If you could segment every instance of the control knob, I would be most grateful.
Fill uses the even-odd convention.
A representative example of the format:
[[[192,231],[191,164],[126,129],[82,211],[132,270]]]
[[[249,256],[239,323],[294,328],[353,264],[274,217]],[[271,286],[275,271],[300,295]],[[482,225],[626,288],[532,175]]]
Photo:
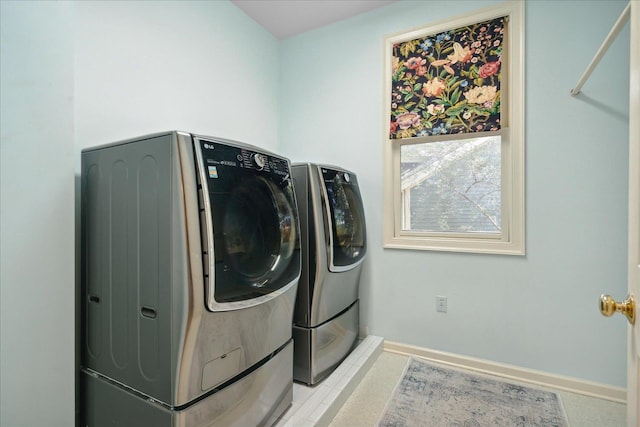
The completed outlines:
[[[259,169],[263,169],[266,163],[265,155],[264,157],[262,154],[257,153],[253,155],[253,160],[255,164]]]

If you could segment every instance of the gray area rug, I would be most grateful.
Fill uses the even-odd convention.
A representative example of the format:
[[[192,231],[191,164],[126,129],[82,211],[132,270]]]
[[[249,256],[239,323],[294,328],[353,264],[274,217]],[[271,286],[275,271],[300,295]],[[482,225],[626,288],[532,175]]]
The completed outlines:
[[[388,402],[378,423],[379,427],[415,427],[419,426],[448,427],[523,426],[565,427],[569,425],[559,396],[555,393],[504,382],[487,375],[477,374],[433,364],[420,359],[410,358],[403,376]]]

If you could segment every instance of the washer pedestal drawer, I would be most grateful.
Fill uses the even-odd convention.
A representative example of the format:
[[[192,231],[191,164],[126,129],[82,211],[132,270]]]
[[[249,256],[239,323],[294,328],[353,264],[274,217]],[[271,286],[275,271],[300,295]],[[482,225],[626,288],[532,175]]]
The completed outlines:
[[[277,419],[291,404],[293,395],[293,380],[291,367],[293,363],[293,340],[286,346],[259,368],[222,389],[182,409],[175,409],[147,398],[108,379],[84,370],[81,376],[81,385],[84,389],[84,412],[81,426],[96,427],[119,425],[123,426],[150,427],[208,427],[227,426],[244,427],[249,425],[256,426],[269,426],[275,423]]]
[[[293,325],[294,349],[294,380],[309,385],[317,384],[332,373],[337,367],[349,354],[357,343],[359,327],[359,302],[357,299],[349,308],[332,319],[315,328],[307,328]]]

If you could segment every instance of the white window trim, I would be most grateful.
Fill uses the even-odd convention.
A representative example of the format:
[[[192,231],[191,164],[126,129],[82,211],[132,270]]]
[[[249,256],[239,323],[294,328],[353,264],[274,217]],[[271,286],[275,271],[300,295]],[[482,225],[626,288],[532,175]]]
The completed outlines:
[[[383,242],[386,248],[483,253],[517,255],[525,255],[525,235],[524,180],[525,172],[524,69],[524,1],[510,1],[499,5],[479,10],[463,15],[385,37],[384,42],[384,81],[382,133],[383,137]],[[505,127],[499,132],[502,138],[501,156],[502,172],[502,231],[499,235],[445,234],[411,232],[401,230],[400,149],[403,141],[389,139],[390,96],[391,92],[392,47],[396,43],[414,39],[502,16],[509,16],[507,40],[508,45],[507,84],[503,91],[503,102],[506,101],[509,116]],[[411,143],[451,139],[451,134],[440,137],[412,138]]]

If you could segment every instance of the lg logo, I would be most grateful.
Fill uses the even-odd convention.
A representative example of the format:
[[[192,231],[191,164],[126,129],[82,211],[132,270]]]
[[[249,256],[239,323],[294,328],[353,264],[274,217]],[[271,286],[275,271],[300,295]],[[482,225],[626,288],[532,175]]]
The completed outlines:
[[[203,145],[205,149],[214,149],[214,146],[206,143]]]

